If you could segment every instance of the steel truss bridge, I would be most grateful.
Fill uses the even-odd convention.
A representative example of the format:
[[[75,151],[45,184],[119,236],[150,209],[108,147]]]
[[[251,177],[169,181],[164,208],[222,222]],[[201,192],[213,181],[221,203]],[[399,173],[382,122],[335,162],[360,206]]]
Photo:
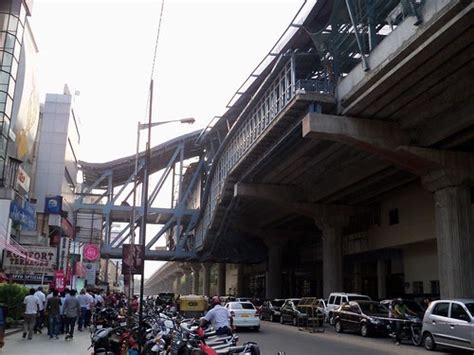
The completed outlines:
[[[102,164],[80,162],[84,177],[83,190],[79,193],[74,207],[77,214],[102,217],[102,257],[121,258],[121,246],[129,241],[142,220],[160,226],[160,230],[146,242],[147,260],[258,262],[264,259],[268,242],[264,235],[298,236],[330,211],[345,211],[358,220],[358,225],[349,223],[346,228],[361,229],[360,221],[371,222],[373,215],[373,203],[385,193],[420,178],[431,171],[449,166],[442,150],[472,152],[473,148],[472,87],[470,80],[473,76],[473,5],[472,1],[364,0],[322,0],[305,2],[282,36],[229,102],[227,111],[221,117],[215,117],[204,130],[176,138],[152,148],[150,172],[159,177],[150,189],[148,215],[143,217],[143,207],[139,204],[134,215],[132,194],[142,188],[140,180],[135,178],[135,155]],[[172,185],[169,208],[156,207],[156,198],[170,178]],[[144,156],[141,152],[138,161],[138,177],[143,169]],[[112,233],[112,223],[120,223],[123,227],[119,233]],[[161,238],[166,238],[166,248],[155,248]]]

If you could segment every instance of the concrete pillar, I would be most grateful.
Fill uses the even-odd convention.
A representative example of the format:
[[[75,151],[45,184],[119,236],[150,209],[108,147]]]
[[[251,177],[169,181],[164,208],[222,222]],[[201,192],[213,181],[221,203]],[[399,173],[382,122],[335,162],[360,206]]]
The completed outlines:
[[[343,206],[333,206],[327,205],[322,208],[320,208],[315,215],[315,222],[322,233],[322,251],[323,297],[327,298],[331,292],[343,292],[343,261],[342,238],[342,229],[346,225],[353,210]]]
[[[210,293],[210,272],[211,264],[205,263],[202,264],[203,276],[203,281],[202,279],[203,287],[203,294],[207,296],[211,296]]]
[[[275,241],[272,245],[272,241],[267,241],[268,254],[267,263],[267,268],[265,282],[265,295],[267,299],[281,298],[281,290],[282,268],[281,266],[282,262],[282,243]]]
[[[387,278],[387,265],[386,260],[382,259],[378,259],[377,262],[377,276],[378,298],[382,299],[386,298],[387,294],[387,286],[386,282]]]
[[[237,267],[237,286],[236,295],[242,297],[246,296],[245,294],[244,275],[244,265],[242,264],[238,264]]]
[[[462,175],[455,171],[436,171],[423,178],[424,186],[434,192],[436,229],[439,269],[440,292],[442,299],[461,298],[472,298],[474,294],[474,234],[473,219],[470,189]]]
[[[222,296],[226,294],[226,264],[224,263],[219,263],[218,265],[217,263],[218,271],[217,284],[218,296]]]
[[[353,270],[353,277],[354,281],[353,288],[353,292],[357,293],[361,293],[362,291],[362,281],[361,268],[361,264],[359,261],[355,261],[354,263]]]
[[[342,225],[330,224],[322,226],[322,245],[323,253],[322,257],[323,261],[323,295],[326,299],[331,292],[343,292],[343,280],[342,265],[343,261],[342,256]]]
[[[198,295],[199,293],[199,277],[201,266],[198,264],[193,264],[192,267],[192,276],[193,274],[192,283],[192,293]]]

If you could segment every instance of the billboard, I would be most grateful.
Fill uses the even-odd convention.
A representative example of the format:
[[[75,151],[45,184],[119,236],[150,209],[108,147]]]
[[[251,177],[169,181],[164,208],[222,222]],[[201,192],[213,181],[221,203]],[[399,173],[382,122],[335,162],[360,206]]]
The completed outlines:
[[[3,263],[3,268],[10,280],[19,282],[23,281],[31,283],[39,283],[53,280],[56,267],[57,252],[57,248],[52,247],[34,246],[23,246],[22,257],[8,250],[4,250]]]
[[[145,247],[142,245],[123,244],[122,253],[123,262],[122,263],[122,274],[126,275],[131,274],[140,274],[143,272],[144,264]]]

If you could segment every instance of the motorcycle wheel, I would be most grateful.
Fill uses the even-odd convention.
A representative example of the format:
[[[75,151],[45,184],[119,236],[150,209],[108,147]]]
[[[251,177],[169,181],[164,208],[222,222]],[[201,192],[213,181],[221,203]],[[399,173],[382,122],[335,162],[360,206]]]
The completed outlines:
[[[422,339],[421,333],[421,329],[417,327],[413,327],[411,330],[411,340],[413,344],[413,345],[417,346],[421,345]]]

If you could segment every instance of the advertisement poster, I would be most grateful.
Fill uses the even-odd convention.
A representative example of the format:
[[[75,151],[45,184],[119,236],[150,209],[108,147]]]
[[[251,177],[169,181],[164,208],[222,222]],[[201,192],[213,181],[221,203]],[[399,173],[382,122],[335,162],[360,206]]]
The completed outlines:
[[[61,270],[55,272],[55,289],[60,292],[63,292],[65,288],[65,275],[63,271]]]
[[[122,265],[122,274],[126,275],[131,274],[141,274],[143,270],[144,264],[144,254],[145,248],[141,245],[123,244],[122,255],[123,260]]]

